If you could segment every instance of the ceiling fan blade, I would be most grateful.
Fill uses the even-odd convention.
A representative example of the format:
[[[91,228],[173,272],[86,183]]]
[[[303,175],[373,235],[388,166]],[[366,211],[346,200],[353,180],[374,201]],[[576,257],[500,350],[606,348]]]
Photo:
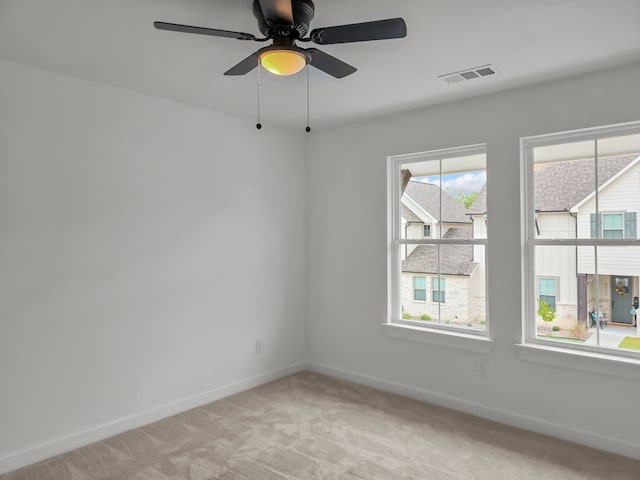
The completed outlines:
[[[154,25],[156,29],[163,30],[187,33],[206,35],[221,37],[232,38],[243,40],[257,40],[254,35],[247,33],[215,29],[177,24],[156,21]]]
[[[265,19],[272,24],[293,24],[293,17],[292,0],[258,0]]]
[[[316,68],[336,78],[343,78],[356,72],[358,69],[322,51],[315,48],[310,48],[305,50],[310,54],[311,59],[310,64]]]
[[[224,75],[229,76],[235,76],[244,75],[248,73],[257,67],[259,62],[259,51],[252,53],[252,54],[224,73]]]
[[[388,19],[383,20],[315,29],[311,33],[310,37],[313,42],[320,45],[357,42],[401,38],[406,37],[407,33],[406,22],[401,18]]]

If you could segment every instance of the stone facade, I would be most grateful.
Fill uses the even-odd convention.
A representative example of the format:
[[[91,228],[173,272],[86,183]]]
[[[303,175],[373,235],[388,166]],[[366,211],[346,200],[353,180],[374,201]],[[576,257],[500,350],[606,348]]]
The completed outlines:
[[[442,323],[458,324],[477,323],[485,320],[486,313],[484,297],[471,298],[470,289],[471,277],[465,276],[442,275],[445,280],[445,303],[433,302],[432,281],[435,276],[431,274],[426,274],[402,272],[402,299],[403,313],[408,314],[415,319],[419,319],[424,314],[429,315],[433,321],[437,321],[440,315]],[[426,301],[419,301],[414,299],[414,277],[421,277],[426,278]]]

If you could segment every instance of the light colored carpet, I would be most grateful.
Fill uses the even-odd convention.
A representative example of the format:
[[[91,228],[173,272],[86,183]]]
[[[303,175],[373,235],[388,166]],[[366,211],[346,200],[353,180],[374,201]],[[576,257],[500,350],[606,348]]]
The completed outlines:
[[[438,407],[309,372],[303,372],[44,461],[0,477],[5,480],[48,479],[139,479],[302,480],[306,479],[363,480],[383,479],[450,480],[510,479],[517,480],[639,480],[640,462],[523,431]]]

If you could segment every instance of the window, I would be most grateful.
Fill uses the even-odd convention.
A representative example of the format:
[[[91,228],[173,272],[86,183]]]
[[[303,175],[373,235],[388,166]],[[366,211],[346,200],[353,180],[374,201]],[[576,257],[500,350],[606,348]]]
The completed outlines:
[[[445,303],[445,278],[439,277],[441,278],[436,277],[432,279],[432,294],[433,302],[441,303]]]
[[[640,332],[631,326],[636,322],[634,297],[640,296],[640,243],[637,232],[637,213],[640,209],[640,195],[635,195],[640,187],[640,122],[522,139],[524,204],[523,209],[525,244],[523,255],[524,269],[525,343],[553,345],[573,349],[639,358]],[[543,310],[542,301],[549,306]]]
[[[414,277],[414,300],[421,301],[426,301],[426,277]]]
[[[637,238],[636,219],[637,215],[635,211],[629,211],[621,213],[602,213],[597,215],[594,213],[590,213],[590,238]],[[597,236],[598,224],[602,226],[600,237]]]
[[[548,304],[551,309],[556,310],[556,288],[557,280],[553,278],[538,278],[538,291],[539,293],[538,298],[539,302],[544,302]]]
[[[602,213],[602,238],[624,238],[623,220],[624,216],[620,213],[610,214],[612,213]]]
[[[389,157],[389,323],[447,330],[462,330],[466,333],[487,335],[486,288],[487,201],[486,149],[483,145]]]

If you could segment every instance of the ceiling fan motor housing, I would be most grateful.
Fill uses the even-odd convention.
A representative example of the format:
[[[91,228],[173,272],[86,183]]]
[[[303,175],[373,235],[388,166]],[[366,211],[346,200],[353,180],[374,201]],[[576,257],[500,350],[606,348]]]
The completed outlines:
[[[262,34],[269,38],[278,37],[288,37],[294,39],[299,39],[304,37],[308,34],[311,21],[315,13],[315,7],[312,0],[294,0],[291,2],[293,17],[293,25],[285,19],[280,22],[271,21],[266,19],[260,4],[258,0],[254,0],[253,5],[253,12],[258,22],[258,27]]]

